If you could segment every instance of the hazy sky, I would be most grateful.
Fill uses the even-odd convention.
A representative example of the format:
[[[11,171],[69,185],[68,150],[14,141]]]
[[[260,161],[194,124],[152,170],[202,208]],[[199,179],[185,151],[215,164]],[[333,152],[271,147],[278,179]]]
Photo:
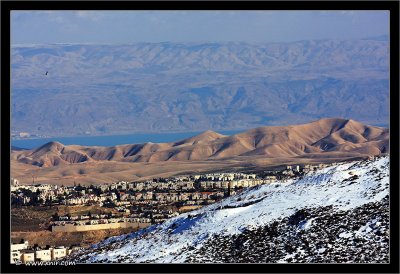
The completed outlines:
[[[12,44],[18,44],[75,43],[98,43],[115,44],[141,42],[204,42],[211,41],[215,42],[228,41],[261,42],[279,42],[303,40],[332,38],[336,39],[363,38],[389,34],[389,12],[383,11],[12,11],[11,20],[11,38]]]

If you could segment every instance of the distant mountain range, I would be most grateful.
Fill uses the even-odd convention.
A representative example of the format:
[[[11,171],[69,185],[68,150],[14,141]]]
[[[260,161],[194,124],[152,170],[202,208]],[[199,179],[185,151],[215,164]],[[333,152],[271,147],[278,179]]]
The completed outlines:
[[[179,141],[167,143],[152,143],[98,147],[72,145],[66,146],[57,142],[51,142],[35,149],[12,151],[11,160],[22,170],[31,167],[41,167],[39,172],[54,171],[58,170],[63,171],[57,176],[78,176],[90,173],[102,166],[101,172],[114,172],[115,176],[121,169],[121,165],[130,163],[141,168],[139,173],[143,174],[147,170],[146,176],[155,176],[163,172],[172,171],[176,173],[182,172],[180,164],[192,172],[196,170],[201,162],[203,171],[219,169],[240,168],[253,168],[279,163],[317,161],[321,162],[360,158],[389,153],[389,130],[385,128],[366,125],[353,120],[334,118],[317,120],[307,124],[284,126],[269,126],[257,128],[241,133],[230,136],[225,136],[212,131],[207,131],[199,135]],[[25,172],[19,173],[15,171],[13,177],[26,176],[31,177]],[[131,174],[130,181],[135,178]],[[158,165],[163,168],[154,168]]]
[[[344,164],[336,164],[326,168],[310,172],[301,177],[250,188],[237,195],[224,199],[217,203],[178,216],[134,233],[109,238],[89,248],[79,251],[64,259],[81,263],[379,263],[389,263],[389,157],[383,157],[373,161],[357,161]]]
[[[27,132],[40,135],[67,136],[86,134],[106,134],[150,132],[187,132],[211,129],[216,130],[246,129],[267,125],[284,125],[307,122],[325,117],[337,117],[352,118],[369,124],[388,126],[389,83],[388,79],[389,63],[388,40],[382,37],[368,39],[339,41],[333,40],[303,41],[286,43],[255,44],[239,43],[141,43],[130,45],[56,45],[14,46],[11,51],[12,73],[12,100],[11,111],[13,132]]]

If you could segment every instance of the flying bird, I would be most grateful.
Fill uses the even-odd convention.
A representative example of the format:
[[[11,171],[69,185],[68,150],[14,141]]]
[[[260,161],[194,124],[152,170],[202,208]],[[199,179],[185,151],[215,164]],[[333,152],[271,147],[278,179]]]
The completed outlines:
[[[45,75],[49,74],[48,73],[48,71],[46,71]]]

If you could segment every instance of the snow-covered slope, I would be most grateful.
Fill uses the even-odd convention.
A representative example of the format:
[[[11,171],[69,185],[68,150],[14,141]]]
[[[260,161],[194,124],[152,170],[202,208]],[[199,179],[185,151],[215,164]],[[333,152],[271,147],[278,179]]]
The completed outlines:
[[[131,234],[110,238],[69,258],[83,263],[98,262],[147,262],[170,263],[193,262],[360,262],[388,262],[388,206],[389,184],[389,156],[377,159],[340,164],[311,172],[300,178],[255,187],[217,203],[173,218],[165,222]]]

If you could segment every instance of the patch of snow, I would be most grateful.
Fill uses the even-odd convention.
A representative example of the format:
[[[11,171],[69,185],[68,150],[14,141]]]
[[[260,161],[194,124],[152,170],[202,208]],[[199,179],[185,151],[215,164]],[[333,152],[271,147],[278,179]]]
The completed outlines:
[[[350,238],[354,236],[353,233],[349,232],[343,232],[338,235],[340,238]]]
[[[366,224],[365,225],[360,227],[356,233],[356,235],[360,236],[364,236],[374,230],[377,226],[376,224],[379,223],[378,227],[380,224],[377,219],[372,219],[374,220],[371,220]]]
[[[321,248],[317,250],[319,254],[320,253],[324,253],[326,250],[326,248]]]
[[[315,218],[311,218],[313,219],[309,219],[304,221],[299,224],[299,229],[306,230],[308,230],[312,225]]]

